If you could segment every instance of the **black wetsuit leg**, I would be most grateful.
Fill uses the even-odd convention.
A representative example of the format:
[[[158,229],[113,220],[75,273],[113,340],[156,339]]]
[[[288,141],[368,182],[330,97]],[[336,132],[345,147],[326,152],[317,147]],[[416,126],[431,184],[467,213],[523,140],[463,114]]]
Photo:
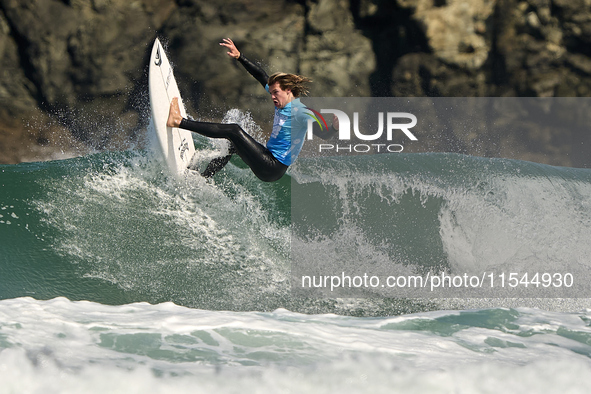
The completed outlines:
[[[230,160],[233,155],[231,154],[224,156],[215,158],[208,164],[206,168],[201,174],[204,178],[210,178],[214,176],[218,172],[225,167]]]
[[[212,177],[219,171],[224,168],[231,158],[236,151],[236,149],[231,142],[228,155],[215,158],[208,164],[206,168],[201,174],[203,177],[208,178]]]
[[[249,135],[237,124],[224,124],[192,121],[184,118],[181,122],[180,127],[200,134],[212,138],[224,138],[230,140],[234,147],[236,152],[251,169],[256,176],[263,181],[268,182],[276,181],[284,175],[288,167],[277,160],[267,148],[255,140]]]
[[[279,179],[285,172],[288,167],[277,161],[273,155],[263,146],[254,140],[237,125],[214,124],[210,123],[187,121],[184,127],[182,122],[180,126],[212,138],[228,138],[231,142],[231,147],[228,155],[213,159],[208,165],[202,174],[205,177],[211,177],[225,166],[230,160],[233,153],[238,153],[245,162],[253,171],[258,178],[264,181],[273,181]],[[269,78],[267,74],[262,68],[245,57],[242,53],[237,60],[264,88]],[[246,143],[232,144],[236,138],[243,141],[250,140]],[[240,145],[240,150],[236,147]]]

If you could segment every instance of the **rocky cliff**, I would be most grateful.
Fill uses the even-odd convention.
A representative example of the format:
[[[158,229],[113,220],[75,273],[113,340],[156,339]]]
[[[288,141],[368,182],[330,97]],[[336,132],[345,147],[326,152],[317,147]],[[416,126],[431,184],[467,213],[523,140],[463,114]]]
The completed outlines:
[[[584,0],[230,0],[216,1],[197,0],[0,0],[0,162],[5,163],[61,157],[97,149],[122,149],[141,143],[148,117],[146,64],[153,38],[160,36],[166,43],[182,91],[192,113],[217,120],[231,106],[250,110],[262,123],[269,120],[269,101],[256,82],[228,57],[218,43],[222,37],[233,37],[239,48],[253,60],[260,61],[269,72],[283,70],[313,77],[313,96],[446,96],[591,97],[591,2]],[[452,129],[440,145],[428,147],[432,150],[454,150],[467,153],[522,158],[555,164],[591,167],[588,153],[591,137],[587,127],[574,130],[526,130],[520,135],[511,134],[511,149],[498,148],[507,137],[500,128],[485,136]],[[588,115],[581,114],[583,125]]]

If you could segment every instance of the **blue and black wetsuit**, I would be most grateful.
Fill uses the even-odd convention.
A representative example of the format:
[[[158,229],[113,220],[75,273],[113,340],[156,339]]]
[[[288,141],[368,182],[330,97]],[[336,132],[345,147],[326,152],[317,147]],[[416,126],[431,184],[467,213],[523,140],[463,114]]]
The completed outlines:
[[[273,131],[271,137],[265,147],[248,134],[237,124],[224,124],[204,122],[199,122],[187,119],[183,119],[180,124],[181,127],[211,138],[225,138],[231,142],[230,154],[213,160],[202,174],[205,177],[211,177],[228,163],[233,153],[237,153],[259,179],[268,182],[276,181],[284,175],[289,165],[293,163],[303,144],[307,123],[300,120],[295,120],[293,113],[297,113],[303,106],[296,98],[282,109],[276,108]],[[238,60],[252,76],[268,90],[267,82],[269,78],[266,72],[261,68],[247,59],[241,54]]]

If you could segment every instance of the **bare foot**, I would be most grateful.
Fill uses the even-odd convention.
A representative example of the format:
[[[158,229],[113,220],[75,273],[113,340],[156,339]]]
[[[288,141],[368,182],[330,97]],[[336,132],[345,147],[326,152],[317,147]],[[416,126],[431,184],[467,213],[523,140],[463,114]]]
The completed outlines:
[[[182,117],[180,113],[180,110],[177,97],[176,97],[172,99],[169,112],[169,116],[166,124],[167,124],[168,127],[179,127],[180,124],[182,120]]]

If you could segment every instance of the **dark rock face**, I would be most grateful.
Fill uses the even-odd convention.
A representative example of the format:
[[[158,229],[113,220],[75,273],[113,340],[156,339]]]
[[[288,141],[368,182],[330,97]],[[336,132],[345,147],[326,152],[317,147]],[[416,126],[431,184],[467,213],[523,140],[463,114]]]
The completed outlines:
[[[155,36],[155,31],[176,7],[172,1],[107,1],[8,0],[0,2],[0,50],[3,72],[0,81],[0,106],[9,109],[8,118],[24,119],[21,134],[28,136],[24,140],[39,140],[60,149],[69,149],[81,142],[92,149],[108,147],[128,138],[124,133],[132,133],[138,121],[138,109],[133,107],[139,95],[134,91],[143,77],[141,65],[146,56],[146,45]],[[59,142],[46,136],[57,132],[29,127],[30,117],[46,117],[48,113],[55,121],[54,129],[61,129]],[[5,145],[10,144],[22,149],[22,159],[36,159],[27,155],[27,148],[0,137],[0,150],[5,151]],[[0,122],[1,131],[9,121],[4,117]],[[48,148],[51,158],[55,152]],[[3,162],[15,160],[3,158]],[[66,138],[69,133],[75,138]]]
[[[282,71],[299,73],[313,78],[312,94],[316,96],[555,97],[584,97],[591,96],[591,4],[586,0],[230,0],[219,1],[189,0],[0,0],[0,163],[54,158],[59,151],[79,153],[87,149],[122,149],[141,142],[148,118],[146,65],[151,45],[157,35],[164,39],[189,111],[203,118],[219,119],[225,110],[235,107],[251,111],[258,122],[268,122],[272,108],[266,93],[217,45],[222,37],[231,37],[249,59],[261,62],[269,72]],[[584,127],[561,139],[561,130],[528,131],[521,136],[510,136],[514,150],[477,149],[460,131],[453,136],[466,153],[509,156],[563,165],[591,166],[591,161],[580,150],[591,145],[590,133]],[[488,140],[496,142],[506,139],[498,129]],[[449,146],[441,145],[429,149],[454,150]],[[581,124],[590,124],[582,113]],[[488,139],[478,137],[479,147]]]

